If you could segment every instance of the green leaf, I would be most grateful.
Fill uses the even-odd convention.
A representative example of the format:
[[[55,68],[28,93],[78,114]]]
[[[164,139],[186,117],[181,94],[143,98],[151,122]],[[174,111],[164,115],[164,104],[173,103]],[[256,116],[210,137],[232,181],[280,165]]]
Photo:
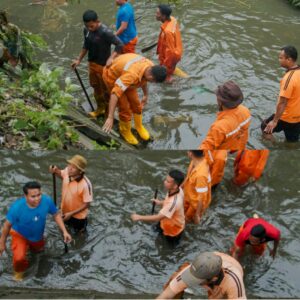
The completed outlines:
[[[62,144],[61,140],[56,137],[51,137],[48,141],[47,147],[49,150],[53,150],[57,149],[62,148],[63,144]]]
[[[80,90],[80,86],[75,84],[71,84],[66,87],[66,92],[68,93],[72,93],[76,92]]]
[[[16,130],[20,131],[21,130],[27,129],[28,127],[28,122],[18,119],[20,120],[16,120],[16,122],[14,122],[13,128]]]

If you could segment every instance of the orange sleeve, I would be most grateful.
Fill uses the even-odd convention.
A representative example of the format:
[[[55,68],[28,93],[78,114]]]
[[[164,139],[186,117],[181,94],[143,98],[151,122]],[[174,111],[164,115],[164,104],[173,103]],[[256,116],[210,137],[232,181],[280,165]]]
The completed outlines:
[[[286,75],[282,80],[280,88],[280,97],[283,97],[287,99],[290,99],[293,93],[296,86],[295,85],[295,79],[294,81],[292,74],[294,73],[290,73]]]
[[[199,202],[201,202],[205,196],[206,196],[208,192],[208,188],[206,179],[204,176],[200,176],[196,179],[195,186],[196,187],[194,187],[197,194],[197,197],[195,198],[191,198],[190,201],[190,205],[189,209],[195,213],[197,209]]]
[[[200,196],[200,199],[202,195],[207,193],[208,192],[208,188],[207,181],[205,176],[199,176],[198,178],[197,176],[196,184],[195,188],[197,192]]]
[[[172,32],[166,31],[165,34],[165,58],[163,64],[163,65],[167,67],[167,70],[168,74],[172,73],[172,71],[174,68],[174,63],[176,66],[177,61],[176,48],[176,43],[175,36]]]
[[[129,72],[126,72],[117,79],[113,88],[111,92],[111,94],[115,94],[119,99],[122,95],[130,86],[138,84],[139,80],[139,78],[133,74]]]
[[[210,129],[205,139],[202,143],[200,147],[201,150],[218,150],[226,138],[226,137],[225,133],[221,130],[221,126],[217,126],[214,124],[213,124]]]
[[[270,151],[268,150],[260,150],[261,152],[261,154],[258,162],[257,163],[256,167],[254,171],[253,177],[257,180],[260,178],[263,172],[267,162],[269,155]]]

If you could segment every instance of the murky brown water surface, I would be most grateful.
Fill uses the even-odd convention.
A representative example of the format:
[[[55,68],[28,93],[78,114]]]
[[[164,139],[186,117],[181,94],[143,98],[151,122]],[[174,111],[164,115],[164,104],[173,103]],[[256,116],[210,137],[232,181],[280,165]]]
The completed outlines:
[[[130,295],[154,295],[159,293],[164,283],[180,264],[194,257],[198,252],[208,250],[218,250],[227,252],[241,223],[256,212],[281,229],[282,239],[276,259],[272,261],[268,254],[258,260],[248,255],[242,262],[245,269],[245,281],[248,297],[300,297],[299,277],[300,273],[300,209],[299,205],[300,191],[299,169],[300,165],[300,151],[272,151],[264,176],[258,182],[245,188],[238,188],[231,184],[233,156],[229,159],[224,180],[213,196],[213,202],[199,226],[188,225],[185,234],[178,247],[171,249],[148,224],[133,224],[129,218],[131,212],[135,212],[150,214],[152,206],[150,200],[156,187],[160,190],[159,196],[163,197],[162,181],[167,171],[176,167],[186,172],[188,161],[185,152],[173,151],[151,152],[117,152],[83,153],[89,160],[88,175],[93,184],[95,197],[90,214],[90,222],[87,236],[75,239],[68,254],[64,254],[63,244],[54,223],[50,218],[46,227],[47,247],[46,252],[31,258],[31,266],[24,282],[16,284],[12,279],[11,252],[0,258],[0,291],[5,291],[7,287],[73,290],[87,290],[87,298],[93,290],[97,292]],[[12,152],[0,152],[0,221],[2,225],[9,206],[21,193],[22,184],[33,179],[38,180],[43,184],[45,193],[52,195],[52,180],[47,170],[49,164],[65,165],[66,153]],[[84,292],[79,292],[79,297],[85,297]],[[63,297],[67,295],[68,291],[60,293]]]

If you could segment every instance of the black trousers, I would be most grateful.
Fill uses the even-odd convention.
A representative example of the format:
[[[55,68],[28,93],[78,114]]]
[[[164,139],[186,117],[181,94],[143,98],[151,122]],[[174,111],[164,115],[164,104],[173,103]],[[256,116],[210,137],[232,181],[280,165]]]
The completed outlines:
[[[290,142],[297,142],[299,141],[300,133],[300,122],[296,123],[290,123],[280,120],[279,120],[277,125],[274,129],[273,132],[279,132],[284,131],[285,136],[287,141]],[[274,114],[267,119],[266,119],[262,122],[261,127],[263,133],[268,123],[274,119],[275,114]]]
[[[164,237],[164,238],[170,245],[174,246],[178,245],[181,238],[183,234],[183,231],[178,235],[174,237],[170,236],[167,236],[163,234],[163,231],[160,226],[160,223],[158,223],[155,227],[155,231],[159,232],[160,235]]]
[[[83,219],[77,219],[72,217],[67,221],[64,223],[74,229],[75,232],[77,233],[86,231],[87,223],[88,225],[88,220],[87,218]]]

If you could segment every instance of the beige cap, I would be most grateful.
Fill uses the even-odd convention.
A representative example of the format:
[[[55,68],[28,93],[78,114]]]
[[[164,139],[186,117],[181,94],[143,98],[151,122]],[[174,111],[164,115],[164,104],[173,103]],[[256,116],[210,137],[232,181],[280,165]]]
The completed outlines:
[[[83,156],[79,155],[75,155],[70,159],[66,161],[70,164],[73,164],[75,166],[80,170],[83,172],[85,172],[86,166],[87,166],[87,162],[85,158]]]
[[[198,255],[192,263],[190,267],[185,270],[182,274],[181,277],[183,281],[186,285],[191,287],[199,285],[219,274],[222,268],[222,261],[221,257],[217,255],[212,252],[205,252]]]

